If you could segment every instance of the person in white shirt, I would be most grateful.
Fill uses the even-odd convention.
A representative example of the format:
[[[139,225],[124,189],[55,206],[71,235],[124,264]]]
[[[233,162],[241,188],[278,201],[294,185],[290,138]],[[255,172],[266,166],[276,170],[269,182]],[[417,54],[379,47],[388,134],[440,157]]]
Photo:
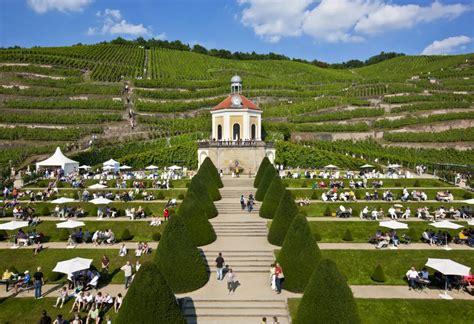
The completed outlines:
[[[124,243],[123,245],[122,243],[122,247],[121,245],[119,252],[119,256],[123,257],[126,256],[128,251],[127,252],[127,248]]]
[[[416,289],[417,285],[417,280],[421,279],[420,278],[418,273],[415,268],[416,267],[411,267],[411,269],[407,271],[406,276],[408,280],[409,286],[409,290],[414,289]]]
[[[407,219],[410,217],[411,213],[411,211],[409,207],[408,206],[402,216],[402,218]]]
[[[126,261],[128,262],[123,266],[121,268],[122,271],[124,271],[125,283],[125,287],[127,290],[131,282],[132,278],[133,271],[132,266],[130,263],[130,261]]]
[[[392,219],[397,219],[396,211],[394,207],[393,206],[389,208],[388,211],[389,214]]]
[[[368,218],[369,216],[369,210],[368,206],[365,206],[360,215],[360,219]]]

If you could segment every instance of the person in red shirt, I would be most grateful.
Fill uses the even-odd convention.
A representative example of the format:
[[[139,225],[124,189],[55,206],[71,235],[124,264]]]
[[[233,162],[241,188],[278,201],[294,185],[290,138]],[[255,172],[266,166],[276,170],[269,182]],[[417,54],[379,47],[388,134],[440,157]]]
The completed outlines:
[[[275,268],[276,286],[276,290],[279,295],[281,292],[282,287],[282,283],[284,279],[283,271],[281,265],[278,263],[277,262]]]
[[[163,216],[165,221],[167,221],[169,217],[169,212],[168,208],[165,208],[163,212]]]

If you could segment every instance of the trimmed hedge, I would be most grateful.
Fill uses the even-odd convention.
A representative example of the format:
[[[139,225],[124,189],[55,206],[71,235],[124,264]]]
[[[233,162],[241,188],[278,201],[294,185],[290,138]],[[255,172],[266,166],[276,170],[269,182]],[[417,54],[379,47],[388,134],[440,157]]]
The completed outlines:
[[[280,177],[274,177],[265,195],[264,199],[260,208],[259,213],[260,217],[269,219],[273,219],[275,215],[277,209],[281,198],[285,190],[285,188],[282,183]]]
[[[205,285],[209,279],[209,274],[204,260],[191,238],[184,222],[181,217],[171,217],[164,231],[155,256],[156,263],[171,289],[175,293],[183,293],[195,290]]]
[[[371,279],[376,282],[380,282],[381,283],[386,281],[386,278],[383,269],[380,264],[378,264],[374,271],[375,272],[371,275]]]
[[[64,229],[61,229],[59,236],[59,240],[62,241],[67,241],[70,235],[70,233],[67,229],[63,228]]]
[[[210,177],[217,186],[219,188],[223,188],[223,185],[222,180],[215,165],[209,157],[206,157],[199,169],[198,172],[199,173],[201,172]]]
[[[129,230],[127,229],[129,228],[125,228],[122,232],[120,237],[122,241],[128,241],[132,239],[133,237]]]
[[[288,190],[285,190],[281,198],[279,203],[272,223],[268,235],[268,241],[272,244],[280,246],[283,244],[285,237],[290,226],[294,218],[298,213],[298,208],[291,194]]]
[[[255,199],[258,201],[263,201],[263,200],[268,189],[270,185],[274,178],[274,177],[279,176],[278,175],[274,167],[273,166],[271,167],[267,167],[263,176],[260,182],[256,192]]]
[[[146,262],[141,266],[134,279],[133,283],[129,289],[124,299],[116,321],[117,324],[142,323],[187,323],[181,312],[175,297],[162,274],[156,264],[150,262]]]
[[[188,192],[194,192],[200,204],[203,208],[208,216],[208,218],[212,218],[218,215],[218,211],[210,197],[208,193],[208,189],[205,183],[201,177],[194,176],[191,182],[189,188],[185,197],[190,193]]]
[[[303,292],[315,268],[321,257],[321,253],[305,217],[301,215],[297,215],[292,222],[288,231],[281,250],[277,258],[283,269],[285,277],[284,285],[284,289],[294,292]]]
[[[196,246],[200,246],[210,244],[216,240],[216,235],[205,211],[200,204],[198,197],[193,191],[189,191],[182,203],[178,211],[178,216],[180,216],[184,222],[191,238]]]
[[[268,157],[264,157],[261,162],[255,177],[253,186],[255,187],[253,188],[258,188],[260,183],[267,168],[272,165]]]
[[[344,234],[342,239],[345,241],[349,241],[347,242],[353,241],[353,238],[351,233],[349,229],[347,229]]]
[[[319,323],[324,324],[329,323],[352,324],[356,324],[361,322],[356,304],[351,290],[344,277],[339,271],[336,265],[332,260],[321,259],[316,267],[309,281],[302,298],[294,322],[296,324]]]

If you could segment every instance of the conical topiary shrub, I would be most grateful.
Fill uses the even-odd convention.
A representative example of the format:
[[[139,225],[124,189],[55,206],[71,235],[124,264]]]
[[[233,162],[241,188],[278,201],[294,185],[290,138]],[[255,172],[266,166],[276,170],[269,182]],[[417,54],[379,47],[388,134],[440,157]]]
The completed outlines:
[[[117,324],[142,323],[187,323],[181,312],[174,295],[156,264],[150,262],[146,262],[141,266],[134,279],[124,299],[116,320]]]
[[[333,323],[346,324],[357,324],[361,322],[356,304],[351,290],[344,277],[339,271],[336,265],[332,260],[322,259],[318,263],[307,285],[303,296],[294,320],[294,324],[319,324]]]
[[[285,189],[279,203],[268,234],[268,241],[272,244],[280,246],[282,245],[286,235],[287,231],[291,224],[294,218],[298,213],[298,208],[292,196],[290,191],[286,190]]]
[[[381,283],[386,281],[386,278],[383,269],[380,264],[378,264],[373,273],[371,277],[372,280],[376,282],[381,282]]]
[[[325,210],[323,215],[326,216],[332,216],[332,214],[331,210],[329,206],[327,206]]]
[[[285,278],[283,288],[293,292],[303,292],[313,271],[321,256],[320,251],[305,217],[297,214],[294,218],[288,230],[281,250],[276,260],[282,265]]]
[[[349,229],[347,229],[344,234],[342,239],[345,241],[349,241],[347,242],[353,241],[353,238],[351,233]]]
[[[197,173],[202,172],[211,177],[218,188],[222,188],[223,186],[222,180],[216,167],[212,161],[209,157],[206,157],[199,169]]]
[[[415,228],[411,227],[410,227],[407,233],[411,240],[411,242],[418,242],[420,240],[421,234],[418,233]]]
[[[194,177],[190,184],[189,188],[187,192],[188,193],[192,191],[197,197],[200,204],[206,212],[208,218],[212,218],[218,215],[218,211],[213,202],[209,196],[206,186],[200,177]]]
[[[283,186],[280,178],[277,176],[274,178],[267,191],[261,206],[259,212],[260,217],[269,219],[273,219],[275,215],[276,209],[277,209],[281,198],[285,190],[284,186]]]
[[[209,244],[216,240],[216,235],[206,213],[203,209],[196,195],[193,191],[189,191],[178,209],[178,216],[180,216],[186,225],[188,232],[193,241],[196,246],[200,246]]]
[[[255,188],[258,188],[261,180],[267,168],[267,167],[272,166],[272,165],[268,157],[264,157],[261,162],[257,172],[255,176],[254,183],[255,184],[253,184]]]
[[[263,200],[268,189],[271,183],[276,176],[278,176],[276,171],[274,167],[272,166],[266,168],[265,172],[260,182],[256,192],[255,199],[258,201],[263,201]]]
[[[205,174],[205,172],[204,172],[196,174],[193,178],[192,178],[189,189],[193,189],[193,182],[200,181],[204,184],[206,188],[206,192],[211,200],[212,201],[216,201],[221,199],[222,198],[216,183],[214,181],[211,177]]]
[[[160,242],[158,246],[155,258],[159,268],[166,281],[174,293],[183,293],[195,290],[205,285],[209,278],[205,262],[190,236],[186,226],[181,217],[171,217],[164,231]]]

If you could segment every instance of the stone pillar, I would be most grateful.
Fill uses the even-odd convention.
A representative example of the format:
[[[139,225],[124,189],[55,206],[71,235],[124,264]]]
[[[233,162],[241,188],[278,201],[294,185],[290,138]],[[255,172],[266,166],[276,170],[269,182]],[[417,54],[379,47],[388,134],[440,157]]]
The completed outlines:
[[[223,140],[230,140],[232,139],[231,132],[230,119],[228,114],[224,114],[223,123]]]
[[[243,119],[243,137],[241,138],[245,139],[243,140],[250,139],[250,117],[248,112],[244,114]]]

